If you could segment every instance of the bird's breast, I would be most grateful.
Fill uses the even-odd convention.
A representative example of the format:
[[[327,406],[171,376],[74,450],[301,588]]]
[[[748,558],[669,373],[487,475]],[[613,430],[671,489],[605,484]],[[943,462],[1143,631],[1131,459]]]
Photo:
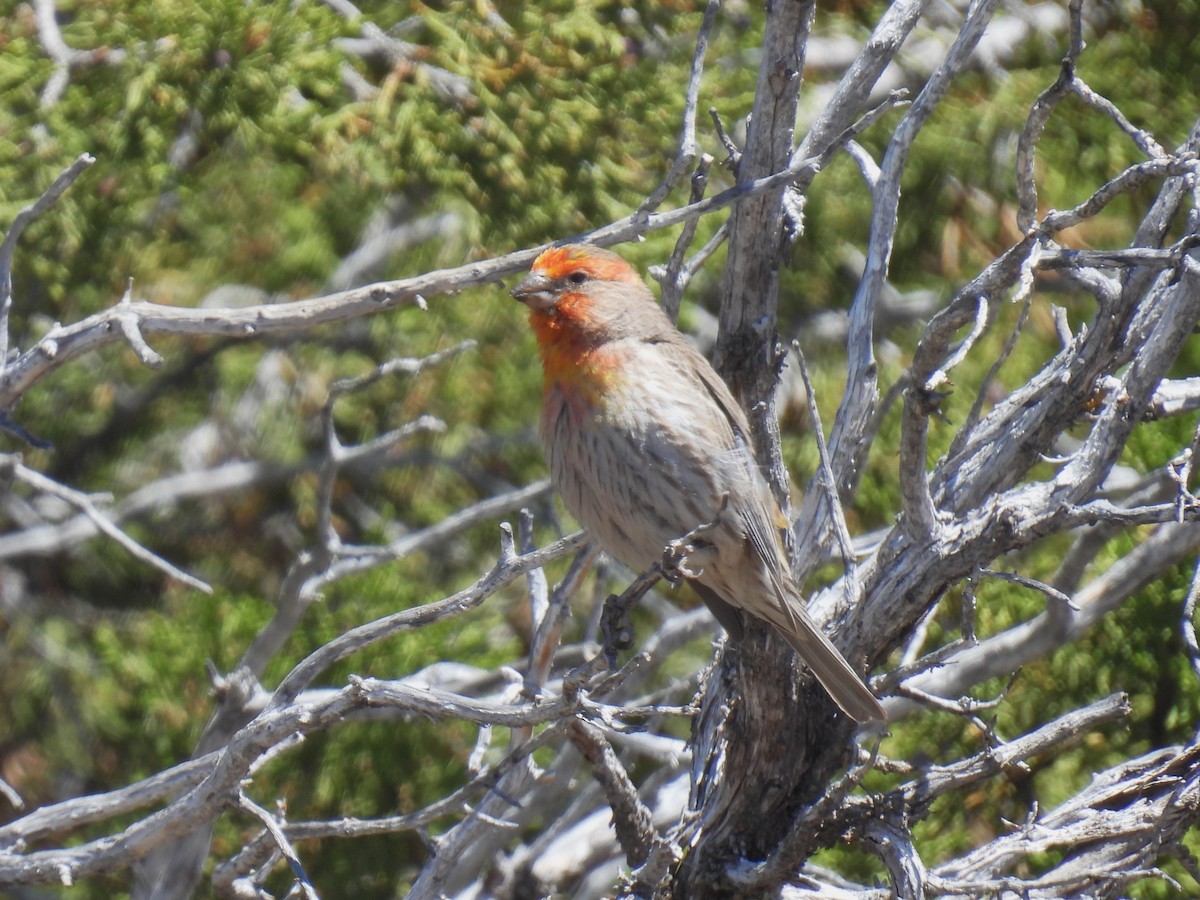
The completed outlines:
[[[541,428],[552,476],[566,506],[608,552],[632,568],[642,569],[659,560],[666,544],[718,515],[725,493],[732,488],[727,453],[700,443],[695,417],[687,417],[661,396],[647,395],[645,381],[635,381],[618,390],[601,391],[590,399],[572,388],[548,381]]]

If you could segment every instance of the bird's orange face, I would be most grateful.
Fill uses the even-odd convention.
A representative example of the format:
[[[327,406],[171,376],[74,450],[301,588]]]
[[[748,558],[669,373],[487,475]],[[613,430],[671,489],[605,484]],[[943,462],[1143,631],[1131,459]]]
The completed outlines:
[[[529,275],[512,291],[514,297],[527,305],[534,312],[564,305],[569,306],[585,303],[589,285],[597,282],[641,284],[640,280],[635,270],[623,259],[610,251],[586,245],[553,246],[540,254],[534,262]],[[561,314],[568,314],[570,310],[562,309]]]
[[[587,245],[567,245],[552,247],[540,254],[533,264],[532,271],[542,273],[551,278],[566,278],[574,283],[579,283],[575,273],[581,273],[588,278],[605,281],[640,281],[636,272],[623,258],[608,250]]]
[[[618,284],[635,285],[644,292],[645,287],[634,269],[623,259],[610,251],[585,245],[555,246],[543,252],[535,261],[528,276],[512,290],[512,295],[530,308],[530,321],[539,345],[548,389],[553,385],[572,385],[575,390],[597,390],[612,381],[611,361],[597,349],[612,311],[601,308],[606,304],[611,307],[615,301],[609,289]]]

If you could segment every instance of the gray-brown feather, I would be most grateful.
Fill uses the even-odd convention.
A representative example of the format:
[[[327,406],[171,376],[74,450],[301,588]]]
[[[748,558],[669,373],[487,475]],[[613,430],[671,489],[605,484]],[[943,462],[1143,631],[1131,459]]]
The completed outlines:
[[[801,655],[844,711],[859,721],[883,718],[882,709],[855,672],[811,619],[790,576],[776,524],[778,509],[753,456],[746,417],[715,370],[644,294],[652,309],[639,308],[637,317],[625,316],[629,285],[593,285],[594,317],[605,340],[595,347],[620,362],[617,382],[594,403],[582,403],[559,385],[548,385],[542,428],[553,477],[567,506],[607,552],[635,570],[644,570],[661,559],[665,546],[699,527],[715,522],[700,538],[706,545],[690,565],[703,568],[697,579],[700,593],[726,628],[740,631],[739,609],[774,625]]]

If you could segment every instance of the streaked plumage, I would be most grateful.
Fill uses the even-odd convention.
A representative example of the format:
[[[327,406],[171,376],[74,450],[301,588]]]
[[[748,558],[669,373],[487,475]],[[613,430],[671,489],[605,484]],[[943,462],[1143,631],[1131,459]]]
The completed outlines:
[[[740,637],[742,610],[775,626],[808,664],[844,712],[860,722],[884,719],[883,709],[845,659],[813,623],[790,576],[780,537],[786,524],[754,459],[746,417],[719,376],[665,315],[635,271],[615,253],[584,245],[565,245],[544,251],[513,295],[528,306],[546,377],[541,431],[553,479],[568,507],[605,551],[639,572],[660,561],[667,545],[703,525],[717,523],[698,536],[687,566],[700,572],[693,583],[702,598],[734,638]]]

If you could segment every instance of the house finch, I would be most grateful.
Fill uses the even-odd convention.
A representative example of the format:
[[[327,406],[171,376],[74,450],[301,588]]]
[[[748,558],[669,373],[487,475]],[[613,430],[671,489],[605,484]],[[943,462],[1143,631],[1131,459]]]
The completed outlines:
[[[527,306],[540,351],[545,380],[541,433],[555,484],[566,505],[607,553],[639,572],[659,562],[671,545],[685,556],[683,573],[734,640],[741,636],[743,612],[772,624],[801,656],[844,712],[857,721],[884,720],[884,710],[858,675],[812,620],[791,577],[780,540],[787,523],[757,466],[750,443],[748,421],[722,379],[668,318],[633,268],[615,253],[589,246],[573,245],[549,248],[536,259],[530,273],[511,293]]]

